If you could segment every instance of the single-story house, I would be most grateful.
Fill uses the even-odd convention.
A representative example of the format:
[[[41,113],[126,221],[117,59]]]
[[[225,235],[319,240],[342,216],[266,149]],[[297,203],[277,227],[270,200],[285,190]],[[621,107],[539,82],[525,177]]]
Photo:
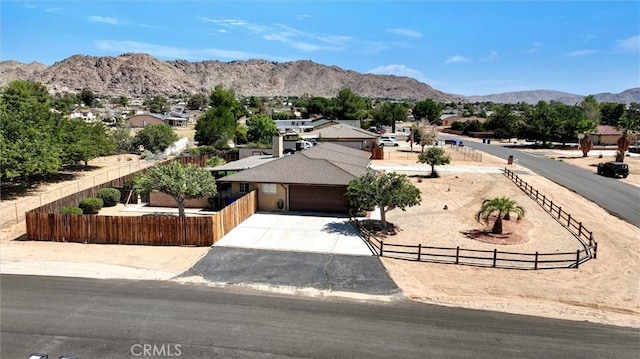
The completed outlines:
[[[344,124],[359,128],[361,127],[361,121],[356,119],[357,120],[346,120],[342,119],[338,120],[331,119],[327,117],[320,117],[312,120],[310,124],[313,131],[317,130],[331,126],[337,124]]]
[[[144,114],[137,114],[127,119],[126,122],[127,125],[132,128],[142,128],[147,125],[156,124],[167,124],[160,115]]]
[[[450,127],[454,122],[465,122],[472,121],[476,120],[482,123],[486,122],[487,118],[474,117],[452,116],[442,119],[442,126],[446,127]]]
[[[617,145],[617,141],[622,135],[623,131],[619,130],[615,126],[607,125],[599,125],[594,133],[591,133],[591,138],[593,145],[602,145],[600,146],[609,145]],[[636,142],[640,140],[640,133],[636,133]]]
[[[379,135],[363,129],[342,123],[332,123],[331,125],[306,133],[300,134],[301,137],[307,139],[312,139],[319,143],[323,143],[328,142],[348,147],[359,150],[368,149],[375,147]]]
[[[282,155],[281,147],[277,152],[276,159],[242,171],[217,179],[221,185],[230,184],[228,192],[221,193],[222,200],[237,198],[255,189],[258,189],[258,209],[264,211],[302,211],[347,213],[350,206],[346,194],[347,185],[352,180],[366,173],[370,163],[370,153],[329,142],[323,142],[311,148],[288,155]]]

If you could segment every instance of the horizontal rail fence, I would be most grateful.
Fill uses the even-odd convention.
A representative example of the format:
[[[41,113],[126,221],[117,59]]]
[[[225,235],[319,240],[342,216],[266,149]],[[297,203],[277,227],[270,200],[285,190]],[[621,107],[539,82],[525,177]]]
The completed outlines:
[[[70,215],[32,211],[26,213],[27,239],[31,240],[104,244],[151,245],[161,245],[208,246],[215,243],[240,223],[257,211],[257,195],[255,190],[238,199],[221,211],[210,216],[180,217],[149,217],[135,216],[131,217],[117,216],[82,215]]]
[[[419,245],[403,245],[386,242],[380,239],[361,225],[360,221],[352,218],[352,222],[374,250],[378,256],[404,260],[438,263],[471,265],[476,266],[511,269],[529,269],[578,268],[580,264],[589,259],[591,254],[586,250],[576,250],[576,252],[556,253],[521,253],[492,250],[482,250],[466,249],[458,247],[436,247]]]
[[[478,162],[482,162],[482,153],[479,152],[472,148],[462,146],[451,143],[449,147],[459,153],[457,155],[459,158],[460,156],[463,161],[473,160],[472,161]]]
[[[545,195],[541,193],[526,182],[522,180],[519,176],[509,169],[505,168],[503,173],[531,198],[535,200],[538,204],[571,233],[581,242],[586,252],[590,255],[584,260],[597,259],[597,250],[598,244],[593,235],[593,232],[586,229],[582,222],[577,220],[569,213],[564,210]]]

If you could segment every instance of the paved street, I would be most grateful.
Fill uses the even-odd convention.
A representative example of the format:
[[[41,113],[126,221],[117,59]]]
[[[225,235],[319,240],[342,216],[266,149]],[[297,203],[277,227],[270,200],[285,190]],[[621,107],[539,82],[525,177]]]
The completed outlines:
[[[549,159],[537,154],[504,147],[497,144],[486,144],[470,141],[465,141],[465,146],[469,147],[506,159],[512,154],[517,165],[522,166],[567,188],[596,203],[613,214],[640,228],[640,191],[637,187],[612,178],[604,177],[569,164]],[[439,134],[438,139],[464,139],[464,137]]]
[[[637,359],[640,352],[640,332],[633,329],[586,323],[428,305],[402,300],[387,302],[372,302],[322,298],[298,298],[265,294],[259,292],[155,281],[135,281],[1,275],[0,279],[1,303],[0,357],[5,358],[26,358],[30,352],[44,352],[57,359],[60,355],[75,355],[82,359],[97,358],[139,358],[143,345],[154,347],[165,354],[152,357],[179,356],[185,358],[411,358],[598,358]]]

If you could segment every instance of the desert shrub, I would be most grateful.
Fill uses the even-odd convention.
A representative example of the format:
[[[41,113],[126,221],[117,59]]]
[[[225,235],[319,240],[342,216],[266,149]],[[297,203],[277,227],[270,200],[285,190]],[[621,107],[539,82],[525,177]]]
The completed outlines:
[[[93,197],[89,197],[81,200],[79,206],[82,210],[83,214],[97,214],[99,211],[103,206],[103,201],[101,198]]]
[[[60,211],[61,214],[83,214],[83,210],[80,208],[79,207],[67,206],[68,207],[63,207]]]
[[[119,190],[114,188],[103,188],[98,191],[97,197],[103,200],[103,203],[104,207],[113,207],[119,202],[121,195]]]

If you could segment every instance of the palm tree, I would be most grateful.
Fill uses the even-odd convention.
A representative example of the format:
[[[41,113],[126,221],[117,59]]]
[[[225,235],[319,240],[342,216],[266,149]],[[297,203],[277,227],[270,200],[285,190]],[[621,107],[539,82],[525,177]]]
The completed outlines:
[[[482,204],[481,210],[476,215],[476,219],[483,224],[483,220],[488,220],[491,215],[497,212],[497,217],[493,226],[492,231],[493,234],[502,234],[503,232],[502,222],[503,218],[509,219],[508,215],[512,212],[518,215],[517,221],[525,216],[525,210],[522,206],[518,205],[516,201],[505,197],[495,197],[490,199],[485,199]]]

